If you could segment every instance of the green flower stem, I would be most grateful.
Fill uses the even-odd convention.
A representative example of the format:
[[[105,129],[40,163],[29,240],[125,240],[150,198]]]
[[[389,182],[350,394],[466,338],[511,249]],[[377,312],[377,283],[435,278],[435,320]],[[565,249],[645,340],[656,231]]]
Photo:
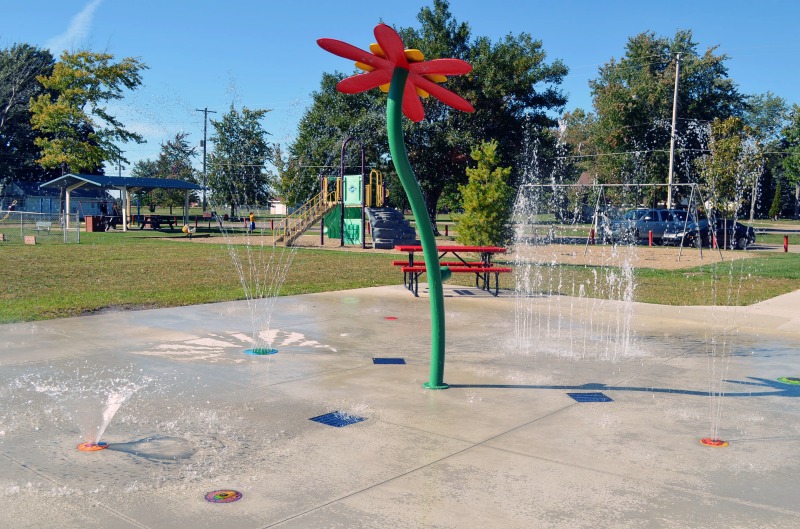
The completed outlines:
[[[409,200],[422,246],[428,279],[431,314],[431,360],[429,381],[423,386],[430,389],[443,389],[450,387],[443,382],[443,375],[445,359],[445,331],[444,300],[442,284],[442,275],[433,230],[427,212],[424,199],[418,182],[410,165],[405,147],[402,126],[402,106],[403,94],[409,72],[402,68],[395,68],[391,81],[387,109],[387,126],[390,151],[395,168]]]

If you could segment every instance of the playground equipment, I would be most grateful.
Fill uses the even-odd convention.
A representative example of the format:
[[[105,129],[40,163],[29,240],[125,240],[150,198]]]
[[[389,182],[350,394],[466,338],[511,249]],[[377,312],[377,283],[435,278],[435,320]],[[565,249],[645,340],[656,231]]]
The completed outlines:
[[[471,65],[459,59],[439,59],[427,61],[419,50],[405,50],[400,35],[387,24],[378,24],[373,31],[377,42],[372,44],[368,52],[341,41],[325,38],[316,41],[322,48],[336,55],[356,62],[356,67],[368,72],[347,78],[338,83],[337,90],[344,93],[357,93],[388,85],[387,130],[392,161],[409,200],[419,233],[428,274],[431,311],[431,367],[429,381],[423,385],[430,389],[444,389],[448,387],[443,380],[445,337],[444,301],[442,281],[451,274],[446,267],[440,271],[439,259],[432,227],[428,219],[425,203],[419,184],[412,170],[404,144],[402,126],[402,114],[416,123],[424,119],[424,109],[419,97],[433,96],[453,108],[467,112],[475,111],[470,103],[456,94],[439,86],[448,76],[468,74],[472,69]],[[407,84],[416,91],[405,93]]]
[[[324,216],[320,239],[322,245],[327,231],[329,239],[340,238],[341,246],[359,244],[365,249],[366,218],[365,209],[367,201],[366,184],[366,167],[364,146],[356,137],[346,137],[342,144],[340,159],[340,171],[339,176],[333,179],[326,176],[320,176],[322,192],[326,197],[330,195],[329,188],[331,184],[335,185],[337,202]],[[358,142],[361,156],[361,173],[345,175],[345,154],[347,147],[350,142]],[[369,175],[371,185],[373,172]],[[381,202],[383,197],[381,192]]]
[[[366,248],[366,236],[371,233],[374,248],[392,248],[399,244],[418,244],[416,233],[400,211],[384,206],[388,194],[381,171],[373,168],[367,173],[364,148],[357,138],[349,137],[342,142],[339,176],[320,175],[320,193],[286,218],[276,231],[275,241],[289,245],[312,226],[321,221],[320,245],[324,245],[326,234],[329,239],[340,239],[340,245],[360,245],[362,249]],[[361,157],[361,172],[352,174],[345,174],[345,152],[350,142],[359,142]]]

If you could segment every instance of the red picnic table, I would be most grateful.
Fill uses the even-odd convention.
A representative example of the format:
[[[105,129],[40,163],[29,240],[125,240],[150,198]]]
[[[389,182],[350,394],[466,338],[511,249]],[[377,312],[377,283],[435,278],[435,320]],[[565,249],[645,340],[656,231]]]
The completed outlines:
[[[510,267],[499,267],[492,264],[493,256],[506,252],[505,248],[494,246],[472,246],[445,245],[436,247],[439,254],[440,265],[446,267],[453,273],[474,273],[476,277],[476,287],[491,293],[490,279],[493,274],[495,278],[495,285],[493,295],[497,296],[499,292],[499,274],[512,272]],[[418,297],[418,289],[419,277],[426,272],[426,266],[424,262],[414,262],[414,253],[423,252],[422,245],[397,245],[394,250],[407,253],[409,258],[405,261],[392,261],[393,266],[400,266],[403,273],[404,286]],[[468,260],[463,254],[479,254],[479,260]],[[442,258],[449,254],[456,260],[450,261],[442,261]]]

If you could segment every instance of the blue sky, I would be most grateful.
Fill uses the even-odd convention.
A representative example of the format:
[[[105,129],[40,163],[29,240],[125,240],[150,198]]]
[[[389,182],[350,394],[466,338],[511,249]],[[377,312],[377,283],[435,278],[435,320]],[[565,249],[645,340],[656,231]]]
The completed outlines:
[[[397,26],[417,26],[416,16],[422,6],[432,5],[432,0],[382,1],[263,0],[259,1],[233,0],[222,2],[151,0],[39,0],[35,3],[14,2],[4,7],[0,25],[0,46],[24,42],[55,51],[84,49],[140,58],[150,68],[143,72],[144,85],[109,108],[131,129],[143,134],[149,142],[143,145],[127,144],[122,147],[129,161],[157,157],[161,143],[181,131],[188,131],[190,143],[198,144],[203,132],[202,107],[222,113],[232,105],[272,109],[263,122],[273,142],[289,143],[324,71],[351,71],[351,64],[320,49],[315,42],[320,37],[337,38],[365,49],[373,39],[372,28],[381,21]],[[691,29],[701,51],[713,46],[729,56],[728,71],[743,93],[754,94],[770,91],[792,103],[798,103],[800,41],[797,37],[800,4],[788,1],[763,0],[759,2],[734,0],[652,2],[648,1],[532,0],[450,0],[450,10],[458,21],[470,24],[473,36],[486,36],[495,41],[508,34],[525,32],[542,41],[549,60],[561,59],[571,70],[561,88],[570,96],[566,109],[592,108],[588,82],[611,57],[621,57],[627,38],[647,30],[671,38],[677,29]]]

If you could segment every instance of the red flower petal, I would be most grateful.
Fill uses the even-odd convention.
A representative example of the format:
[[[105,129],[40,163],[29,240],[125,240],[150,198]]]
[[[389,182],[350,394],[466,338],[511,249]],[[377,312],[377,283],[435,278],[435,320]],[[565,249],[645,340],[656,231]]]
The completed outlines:
[[[337,85],[337,90],[343,93],[353,94],[363,92],[377,87],[390,82],[392,77],[392,70],[388,69],[379,69],[370,72],[353,76],[340,81]]]
[[[403,41],[397,32],[389,26],[385,24],[380,24],[375,27],[374,34],[377,41],[389,61],[393,65],[403,67],[408,69],[408,62],[405,56]]]
[[[386,60],[376,56],[369,52],[360,49],[352,45],[335,39],[323,38],[317,40],[318,45],[325,50],[338,56],[375,67],[376,69],[383,68],[390,68],[394,64],[388,64]]]
[[[417,86],[430,94],[442,102],[458,110],[466,112],[474,112],[473,106],[466,100],[460,96],[444,88],[438,84],[418,76],[414,76],[413,82]]]
[[[468,73],[472,70],[472,66],[468,63],[459,59],[445,58],[441,59],[435,59],[427,61],[409,64],[409,71],[420,74],[439,74],[451,76],[458,75],[462,75]]]
[[[421,101],[416,92],[414,85],[409,79],[406,83],[403,94],[402,111],[411,121],[418,122],[424,119],[424,109]]]

